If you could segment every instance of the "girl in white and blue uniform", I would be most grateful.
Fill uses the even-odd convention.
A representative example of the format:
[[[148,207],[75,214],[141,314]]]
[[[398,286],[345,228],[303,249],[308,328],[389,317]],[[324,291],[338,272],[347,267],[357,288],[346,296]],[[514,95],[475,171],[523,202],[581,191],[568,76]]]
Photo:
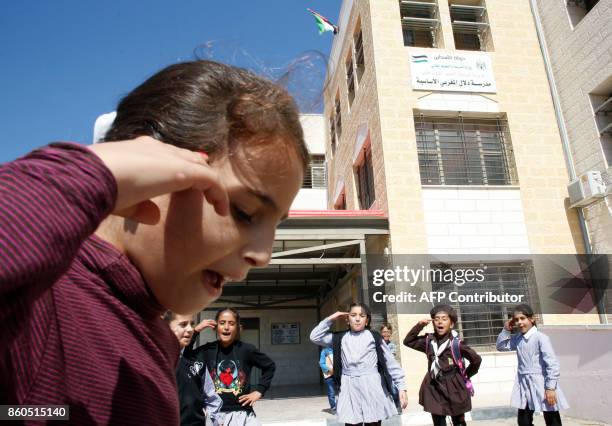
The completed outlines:
[[[350,306],[349,312],[337,312],[319,323],[311,332],[310,338],[313,343],[324,347],[333,346],[333,363],[334,379],[339,388],[339,395],[337,405],[337,415],[338,421],[347,425],[380,425],[382,420],[396,415],[397,411],[391,395],[394,385],[399,389],[402,409],[408,405],[403,371],[378,332],[370,330],[371,314],[366,304],[357,303]],[[348,318],[349,330],[333,334],[330,329],[335,319]]]
[[[518,409],[518,426],[532,426],[534,411],[543,412],[546,426],[562,426],[559,410],[570,408],[559,385],[560,368],[551,343],[549,337],[538,331],[532,308],[528,305],[522,304],[514,309],[513,318],[507,322],[498,337],[496,346],[499,351],[516,351],[518,362],[517,375],[511,398],[511,406]],[[513,335],[512,330],[515,326],[519,332]]]

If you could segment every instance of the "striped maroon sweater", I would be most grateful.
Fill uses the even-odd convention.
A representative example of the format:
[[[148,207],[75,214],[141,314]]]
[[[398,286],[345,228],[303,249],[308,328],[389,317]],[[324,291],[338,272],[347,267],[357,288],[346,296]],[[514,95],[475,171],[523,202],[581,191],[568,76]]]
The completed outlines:
[[[72,144],[55,144],[0,167],[0,404],[66,404],[70,406],[70,422],[74,424],[114,424],[170,425],[180,423],[174,371],[179,352],[176,339],[160,316],[163,310],[151,294],[139,272],[129,260],[112,246],[92,234],[99,224],[112,210],[116,197],[116,183],[112,175],[95,154],[84,147]]]

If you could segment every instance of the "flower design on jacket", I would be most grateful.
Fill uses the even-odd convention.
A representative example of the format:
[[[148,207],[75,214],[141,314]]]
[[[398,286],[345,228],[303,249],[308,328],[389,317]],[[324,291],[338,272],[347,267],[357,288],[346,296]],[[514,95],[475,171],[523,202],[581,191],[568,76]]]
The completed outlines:
[[[199,375],[201,375],[200,372],[204,366],[203,363],[198,361],[199,362],[195,362],[190,366],[188,376],[189,378],[195,377]]]
[[[237,396],[241,393],[246,382],[246,376],[244,372],[236,361],[232,360],[224,360],[219,362],[216,369],[212,374],[215,387],[217,393],[232,393]]]

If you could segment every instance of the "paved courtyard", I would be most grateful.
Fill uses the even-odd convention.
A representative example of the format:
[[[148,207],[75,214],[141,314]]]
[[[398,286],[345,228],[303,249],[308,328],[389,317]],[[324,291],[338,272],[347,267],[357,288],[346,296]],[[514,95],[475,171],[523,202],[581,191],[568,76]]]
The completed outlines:
[[[257,403],[255,409],[258,418],[264,426],[278,426],[282,425],[301,426],[339,426],[335,416],[327,412],[328,404],[326,396],[322,396],[322,391],[318,386],[304,387],[299,390],[293,389],[289,392],[281,387]],[[516,411],[506,405],[506,397],[504,394],[503,398],[487,397],[487,399],[474,399],[474,408],[468,421],[469,425],[477,426],[516,425]],[[402,414],[383,422],[383,426],[410,426],[431,425],[431,418],[429,414],[424,412],[416,401],[410,401],[408,409]],[[563,426],[612,426],[611,424],[575,419],[563,415]],[[542,416],[534,416],[534,426],[544,426],[545,424]],[[293,393],[292,397],[280,396]]]

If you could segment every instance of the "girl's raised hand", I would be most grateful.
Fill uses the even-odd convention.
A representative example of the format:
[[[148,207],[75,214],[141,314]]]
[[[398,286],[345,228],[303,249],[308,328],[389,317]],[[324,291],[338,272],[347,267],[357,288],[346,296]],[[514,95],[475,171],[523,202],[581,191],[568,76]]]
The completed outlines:
[[[333,321],[340,318],[344,317],[348,317],[349,313],[347,312],[338,311],[328,317],[328,319]]]
[[[202,190],[207,201],[213,205],[218,214],[226,216],[229,212],[229,204],[226,190],[220,181],[217,174],[208,164],[206,155],[166,144],[144,135],[133,140],[96,144],[89,147],[104,163],[112,173],[117,183],[117,197],[114,214],[149,224],[155,224],[159,219],[160,212],[156,205],[150,201],[153,197],[189,189]]]
[[[194,329],[197,332],[201,332],[203,329],[208,328],[214,329],[215,328],[217,324],[215,320],[209,319],[205,319],[195,326]]]
[[[432,320],[429,318],[423,318],[425,319],[421,319],[419,322],[420,325],[425,326],[429,324]]]
[[[504,328],[508,331],[512,332],[513,331],[514,323],[514,319],[511,319],[505,322],[507,323],[504,324]]]

